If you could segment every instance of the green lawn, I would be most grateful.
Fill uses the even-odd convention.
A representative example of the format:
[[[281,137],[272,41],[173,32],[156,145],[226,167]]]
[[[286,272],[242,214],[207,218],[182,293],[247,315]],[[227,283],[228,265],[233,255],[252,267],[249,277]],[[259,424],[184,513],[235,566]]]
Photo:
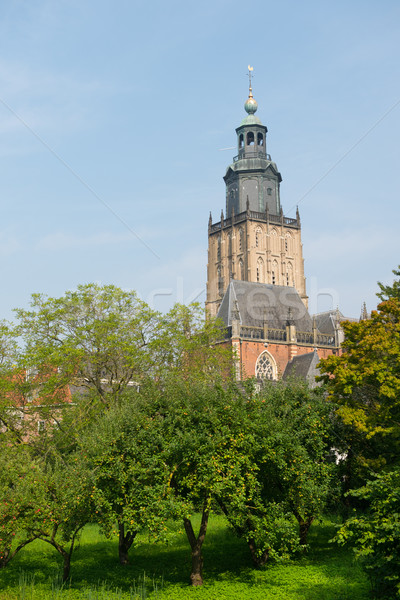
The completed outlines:
[[[204,587],[194,589],[189,586],[190,558],[189,547],[184,535],[176,530],[171,532],[171,540],[169,546],[149,544],[144,537],[131,552],[131,565],[122,568],[117,561],[117,541],[104,539],[96,526],[87,526],[72,560],[72,580],[64,590],[60,590],[58,580],[61,566],[56,552],[48,545],[42,542],[36,542],[22,550],[6,569],[0,571],[0,600],[132,600],[140,598],[167,600],[205,599],[213,600],[364,600],[371,597],[369,585],[358,564],[354,563],[351,554],[328,543],[334,532],[334,526],[328,522],[314,525],[310,534],[310,549],[307,555],[291,562],[271,565],[263,570],[257,570],[252,567],[247,546],[243,541],[236,538],[227,527],[224,518],[215,515],[211,518],[204,549]]]

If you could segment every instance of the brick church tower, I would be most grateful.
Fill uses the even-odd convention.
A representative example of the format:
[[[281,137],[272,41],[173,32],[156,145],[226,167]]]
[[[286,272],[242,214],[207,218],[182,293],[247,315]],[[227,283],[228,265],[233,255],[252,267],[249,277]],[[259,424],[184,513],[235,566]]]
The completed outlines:
[[[227,169],[224,179],[226,186],[226,203],[225,218],[222,210],[220,221],[214,224],[210,214],[209,227],[207,294],[206,307],[209,314],[215,316],[221,304],[222,299],[231,280],[265,283],[295,287],[306,306],[307,300],[301,239],[301,226],[298,210],[295,218],[284,217],[280,199],[280,185],[282,177],[267,151],[266,143],[267,129],[255,115],[258,106],[253,96],[250,78],[249,96],[244,106],[247,115],[236,130],[238,155],[233,158],[233,162]]]
[[[253,96],[251,82],[252,68],[249,67],[249,95],[244,106],[247,115],[237,129],[237,152],[224,177],[226,188],[226,208],[219,222],[213,223],[211,213],[208,226],[208,252],[206,309],[209,315],[218,317],[225,323],[225,341],[235,347],[237,378],[255,377],[259,379],[276,379],[288,372],[297,374],[312,381],[318,359],[340,351],[340,320],[344,319],[337,310],[311,317],[308,312],[308,306],[301,238],[301,225],[298,209],[295,218],[284,217],[280,199],[281,174],[267,151],[266,142],[267,128],[255,114],[258,106]]]

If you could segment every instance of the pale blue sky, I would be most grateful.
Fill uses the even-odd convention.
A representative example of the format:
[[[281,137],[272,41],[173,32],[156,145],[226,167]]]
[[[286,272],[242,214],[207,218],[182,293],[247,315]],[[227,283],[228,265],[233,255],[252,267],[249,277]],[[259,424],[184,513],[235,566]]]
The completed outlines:
[[[266,148],[282,172],[281,198],[285,214],[293,215],[298,203],[302,221],[305,268],[312,311],[328,308],[330,300],[322,295],[325,289],[347,315],[358,316],[364,299],[369,309],[376,305],[376,280],[392,281],[391,270],[399,264],[400,178],[398,143],[400,128],[400,5],[398,1],[325,2],[206,0],[200,3],[173,1],[0,0],[0,264],[1,274],[0,318],[11,318],[11,308],[27,306],[32,291],[57,296],[81,283],[96,281],[133,289],[162,310],[177,300],[204,300],[207,254],[207,224],[210,209],[216,221],[226,204],[222,177],[236,150],[220,150],[236,145],[235,129],[244,117],[243,104],[247,96],[247,64],[254,65],[253,93],[259,105],[258,115],[269,130]]]

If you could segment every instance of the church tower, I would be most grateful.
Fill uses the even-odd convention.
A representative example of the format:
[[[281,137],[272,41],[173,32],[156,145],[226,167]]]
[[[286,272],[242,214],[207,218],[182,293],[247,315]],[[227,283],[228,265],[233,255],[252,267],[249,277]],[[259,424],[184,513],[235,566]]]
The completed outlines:
[[[297,209],[296,218],[289,218],[284,216],[280,201],[280,185],[282,178],[277,166],[267,152],[266,141],[267,128],[255,114],[259,106],[253,96],[251,82],[252,68],[249,67],[249,95],[244,106],[247,115],[236,130],[238,155],[233,158],[233,162],[227,169],[224,179],[226,186],[226,199],[225,216],[222,210],[219,222],[213,223],[210,215],[208,230],[208,252],[206,309],[211,316],[216,316],[225,293],[231,280],[237,280],[284,286],[293,286],[307,307],[307,301],[302,250],[300,217]]]

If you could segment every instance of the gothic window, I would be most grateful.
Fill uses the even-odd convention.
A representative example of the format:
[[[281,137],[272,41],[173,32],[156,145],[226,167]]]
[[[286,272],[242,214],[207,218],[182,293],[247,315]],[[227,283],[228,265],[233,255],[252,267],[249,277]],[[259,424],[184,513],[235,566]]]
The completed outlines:
[[[273,359],[271,355],[265,350],[258,358],[257,360],[255,372],[257,379],[263,379],[272,380],[276,379],[276,367]]]
[[[242,228],[240,228],[239,233],[239,252],[243,252],[244,246],[244,233]]]
[[[270,197],[272,194],[272,188],[268,187],[270,188],[267,188],[267,193]]]
[[[272,283],[273,285],[277,284],[278,265],[277,261],[274,261],[272,265],[272,273],[271,277]]]
[[[261,257],[259,257],[257,261],[256,272],[257,282],[263,282],[264,280],[264,265],[263,261]]]
[[[284,241],[285,247],[285,251],[289,253],[290,254],[292,254],[292,237],[290,233],[287,233],[285,237],[285,243]]]
[[[293,285],[293,273],[292,264],[290,263],[289,262],[287,266],[286,281],[288,286]]]
[[[244,145],[244,137],[242,132],[239,137],[239,149],[242,149]]]
[[[217,260],[220,261],[221,259],[221,236],[218,236],[217,245]]]
[[[261,246],[262,234],[262,230],[259,228],[257,228],[255,234],[255,244],[257,248]]]
[[[238,264],[239,268],[239,274],[238,272],[239,278],[239,280],[244,280],[244,264],[242,259],[240,259]]]
[[[254,133],[252,132],[248,132],[247,135],[247,146],[251,146],[254,145]]]
[[[277,235],[277,231],[274,229],[272,229],[270,234],[271,236],[271,248],[272,252],[277,253],[279,250],[279,243]]]
[[[264,139],[263,134],[259,132],[257,136],[257,142],[258,146],[263,146],[264,144]]]

